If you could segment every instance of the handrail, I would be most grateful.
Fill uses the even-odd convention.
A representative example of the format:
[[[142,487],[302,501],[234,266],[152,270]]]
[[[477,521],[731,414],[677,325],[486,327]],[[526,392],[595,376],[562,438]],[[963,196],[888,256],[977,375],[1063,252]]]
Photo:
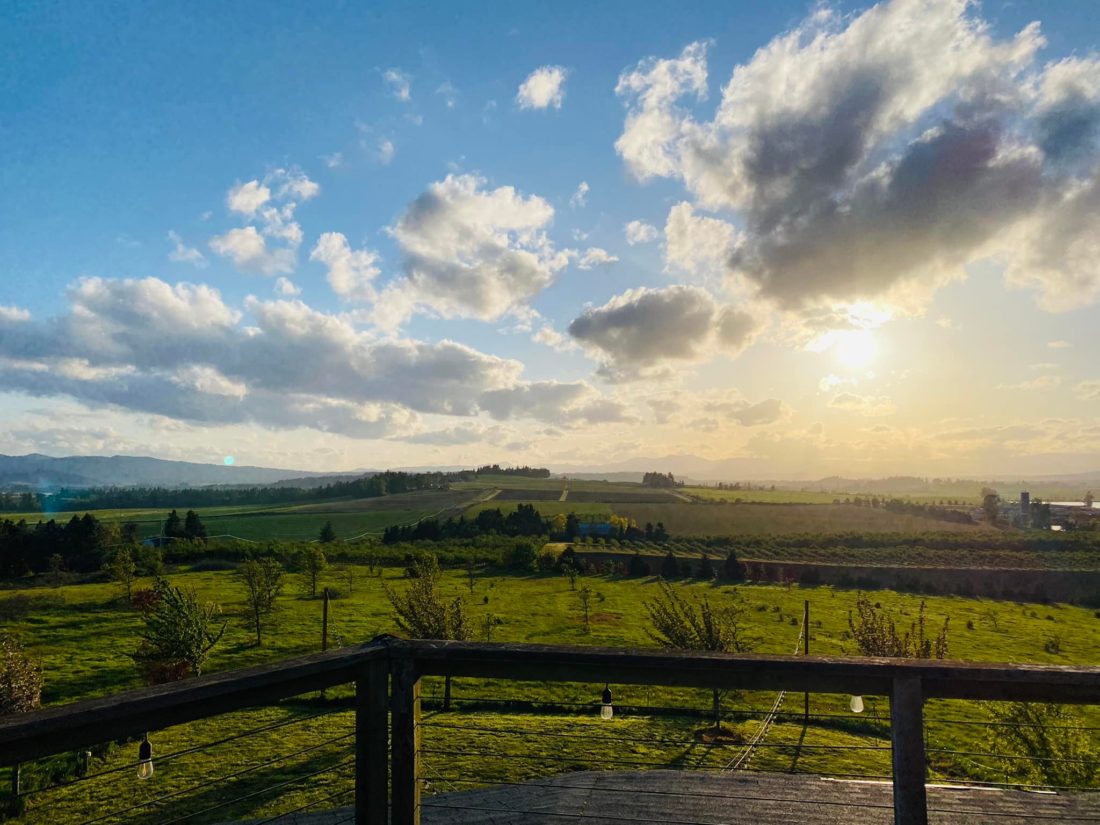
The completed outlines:
[[[1100,667],[990,663],[888,658],[738,654],[672,650],[647,650],[522,644],[393,639],[389,646],[391,657],[413,661],[420,674],[562,681],[592,681],[707,688],[777,690],[888,695],[895,679],[916,677],[921,681],[925,698],[937,698],[1100,703]]]
[[[7,766],[56,753],[140,734],[149,731],[268,703],[310,691],[355,681],[363,664],[387,658],[388,637],[382,637],[366,644],[243,669],[220,672],[180,681],[47,708],[31,713],[12,716],[0,722],[0,766]]]

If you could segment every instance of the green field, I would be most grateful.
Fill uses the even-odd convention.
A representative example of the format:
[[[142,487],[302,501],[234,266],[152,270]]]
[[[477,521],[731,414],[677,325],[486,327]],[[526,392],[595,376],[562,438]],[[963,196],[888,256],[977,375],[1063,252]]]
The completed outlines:
[[[426,685],[425,748],[478,754],[491,751],[497,757],[425,754],[425,762],[442,775],[513,781],[560,771],[556,758],[564,755],[574,767],[630,767],[629,762],[697,768],[719,767],[738,752],[733,745],[685,746],[703,721],[629,713],[629,706],[663,706],[703,712],[709,703],[706,692],[615,685],[620,714],[614,732],[644,741],[624,746],[608,738],[591,712],[503,713],[484,703],[484,697],[590,704],[603,685],[489,682],[464,678],[455,682],[456,709],[446,715],[434,709],[441,685],[430,679]],[[153,783],[137,785],[127,771],[34,798],[27,822],[82,822],[89,806],[115,805],[196,787],[235,768],[261,764],[284,753],[287,759],[233,786],[234,795],[337,764],[347,753],[346,742],[296,756],[295,752],[350,730],[351,718],[336,689],[325,703],[307,699],[153,733],[158,753],[168,753],[263,724],[334,711],[281,729],[278,735],[256,735],[209,755],[197,754],[162,764]],[[597,593],[590,632],[584,630],[578,598],[565,577],[478,574],[471,595],[464,572],[451,571],[443,577],[447,594],[466,598],[475,627],[490,610],[499,620],[492,639],[540,643],[650,647],[644,602],[658,592],[654,581],[599,576],[580,579]],[[117,587],[105,583],[6,592],[54,600],[10,624],[44,665],[47,703],[67,702],[138,686],[136,673],[128,655],[136,646],[140,617],[117,602]],[[1100,617],[1082,608],[943,597],[927,599],[930,622],[950,616],[952,658],[1013,662],[1096,663],[1100,657]],[[292,586],[282,600],[263,647],[255,647],[244,615],[243,590],[231,571],[174,574],[173,578],[221,605],[230,625],[207,670],[245,667],[318,649],[321,604]],[[746,605],[746,622],[760,652],[789,653],[797,637],[804,598],[811,601],[811,643],[815,654],[852,655],[846,618],[856,593],[834,589],[746,585],[737,588]],[[382,584],[403,587],[400,570],[388,568],[380,580],[358,567],[351,594],[332,603],[331,624],[334,639],[349,645],[395,629]],[[772,747],[754,757],[754,768],[832,773],[883,773],[889,765],[887,752],[854,750],[784,749]],[[202,821],[226,821],[236,817],[273,815],[350,786],[347,773],[336,769],[304,787],[286,787],[276,800],[258,795]],[[857,720],[825,720],[805,731],[803,745],[887,745],[888,729],[875,715],[885,712],[885,700],[868,699],[869,713]],[[928,713],[931,741],[956,750],[981,749],[980,729],[956,729],[941,721],[948,718],[984,719],[980,709],[965,703],[930,703]],[[733,730],[752,735],[755,719],[738,713],[769,708],[775,694],[750,693],[725,698]],[[880,590],[873,596],[906,623],[916,616],[919,598]],[[198,810],[223,796],[213,787],[175,798],[172,813]],[[941,758],[935,762],[936,773],[997,780],[999,776]],[[731,587],[685,582],[676,588],[722,602],[730,597]],[[131,745],[109,751],[94,771],[109,770],[134,759]],[[803,738],[800,724],[777,724],[767,740],[774,745]],[[814,696],[814,713],[844,713],[846,697]],[[326,582],[347,594],[347,582],[333,569]],[[506,754],[551,754],[556,757],[507,759]],[[1054,636],[1061,642],[1059,654],[1043,647]],[[131,821],[162,821],[150,810]]]
[[[703,500],[754,503],[809,504],[828,504],[858,497],[864,499],[875,497],[882,499],[894,498],[919,503],[935,504],[941,501],[958,501],[959,505],[976,506],[981,503],[981,498],[978,494],[962,496],[956,495],[938,495],[929,493],[907,494],[889,494],[858,492],[832,492],[821,490],[805,490],[783,489],[767,490],[751,489],[734,490],[700,486],[687,486],[679,490],[684,493]]]
[[[638,524],[662,522],[673,536],[711,535],[861,532],[922,532],[930,530],[945,532],[970,531],[979,529],[972,525],[962,525],[923,517],[852,505],[835,505],[701,504],[677,503],[673,504],[617,504],[612,506],[616,514],[634,519]]]

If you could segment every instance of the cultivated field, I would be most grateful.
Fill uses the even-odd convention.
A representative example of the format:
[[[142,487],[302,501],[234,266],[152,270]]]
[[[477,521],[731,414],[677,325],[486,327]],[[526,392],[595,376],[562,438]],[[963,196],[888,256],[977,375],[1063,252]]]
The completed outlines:
[[[671,535],[711,535],[860,532],[921,532],[930,530],[950,532],[977,530],[976,526],[951,523],[908,514],[900,514],[854,505],[702,504],[677,503],[673,504],[617,504],[612,508],[616,514],[634,519],[639,524],[662,522]]]

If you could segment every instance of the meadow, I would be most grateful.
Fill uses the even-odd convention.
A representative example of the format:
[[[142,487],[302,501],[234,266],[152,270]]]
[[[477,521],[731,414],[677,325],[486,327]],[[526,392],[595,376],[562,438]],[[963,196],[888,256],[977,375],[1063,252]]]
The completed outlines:
[[[440,711],[441,683],[430,679],[425,686],[425,763],[438,777],[431,790],[450,790],[443,778],[516,781],[574,768],[654,765],[717,770],[732,758],[759,722],[752,714],[770,706],[775,694],[737,694],[724,698],[730,740],[704,743],[696,739],[710,700],[706,692],[615,685],[618,714],[613,738],[593,715],[601,685],[497,682],[464,679],[455,681],[453,711]],[[219,806],[205,821],[272,815],[347,790],[351,721],[346,690],[336,689],[323,700],[314,696],[153,733],[158,753],[168,754],[263,725],[281,725],[278,735],[255,734],[209,752],[185,754],[160,766],[154,781],[138,785],[126,770],[32,797],[26,822],[79,822],[89,806],[117,807],[120,793],[129,804],[151,803],[124,821],[163,822],[164,809],[153,799],[171,793],[173,816]],[[590,627],[585,629],[577,593],[561,575],[507,575],[482,567],[471,581],[464,570],[445,571],[441,583],[446,596],[464,598],[474,627],[483,628],[489,615],[493,641],[651,647],[645,602],[659,592],[655,578],[582,577],[577,584],[594,590]],[[140,683],[129,655],[137,645],[141,617],[119,599],[119,586],[105,583],[7,591],[2,598],[23,597],[39,600],[32,613],[7,622],[44,666],[46,704],[56,704],[136,687]],[[1100,617],[1083,608],[933,596],[926,600],[930,625],[949,617],[952,658],[994,661],[1064,663],[1096,662],[1100,648]],[[259,648],[244,615],[244,591],[233,570],[177,571],[171,578],[220,606],[228,629],[208,663],[207,673],[310,653],[319,648],[321,600],[305,596],[303,584],[293,576]],[[857,594],[839,589],[681,582],[672,585],[687,596],[704,596],[720,604],[737,597],[745,607],[744,620],[758,652],[789,653],[797,638],[804,600],[811,602],[811,649],[819,654],[854,655],[846,621]],[[865,716],[845,719],[847,696],[813,696],[813,712],[830,715],[803,731],[798,719],[781,718],[767,738],[771,746],[753,757],[753,769],[882,774],[889,766],[888,751],[854,749],[828,750],[829,745],[887,746],[886,701],[870,698]],[[328,568],[323,583],[340,592],[330,611],[331,644],[355,644],[396,629],[384,587],[405,587],[401,568],[385,568],[375,577],[362,567]],[[950,727],[945,719],[984,719],[981,709],[965,703],[933,703],[927,710],[935,742],[951,750],[979,749],[978,729]],[[873,597],[905,623],[916,619],[920,598],[877,590]],[[104,750],[92,773],[111,771],[132,761],[134,744]],[[223,801],[321,770],[315,781],[281,788],[277,798],[260,794],[224,807]],[[981,771],[944,755],[935,764],[941,774],[972,777]],[[235,768],[249,772],[233,784],[231,797],[205,785]],[[678,708],[680,716],[651,715],[640,708]],[[42,769],[27,767],[28,787],[43,780]],[[504,698],[519,703],[510,713],[499,707]]]

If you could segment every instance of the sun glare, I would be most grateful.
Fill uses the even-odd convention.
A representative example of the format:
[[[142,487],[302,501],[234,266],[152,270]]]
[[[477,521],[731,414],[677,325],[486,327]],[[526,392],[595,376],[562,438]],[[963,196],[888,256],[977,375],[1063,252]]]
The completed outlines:
[[[838,333],[833,348],[834,356],[840,364],[849,369],[861,369],[867,367],[874,361],[876,354],[876,343],[873,333],[869,330],[851,330]]]

